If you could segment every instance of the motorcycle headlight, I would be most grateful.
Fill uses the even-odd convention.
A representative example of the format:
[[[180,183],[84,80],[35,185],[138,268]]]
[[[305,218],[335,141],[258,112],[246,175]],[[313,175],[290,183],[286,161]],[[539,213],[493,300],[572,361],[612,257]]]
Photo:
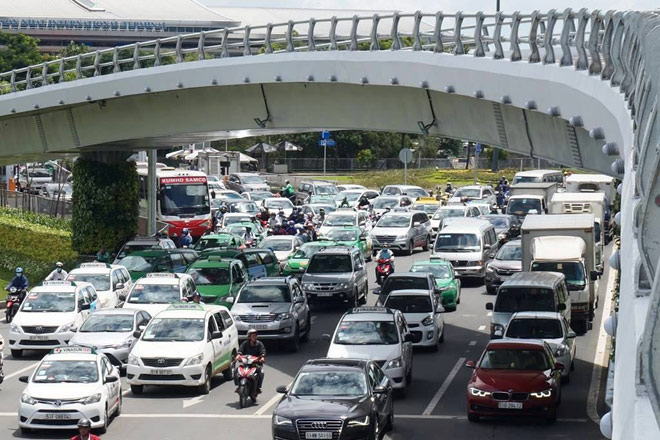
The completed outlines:
[[[401,357],[391,360],[386,364],[385,369],[390,369],[399,368],[403,366],[402,358]]]
[[[348,427],[361,427],[368,426],[370,422],[370,419],[368,415],[367,416],[355,418],[348,421]]]
[[[193,356],[187,360],[184,364],[184,366],[190,366],[199,365],[202,363],[203,357],[203,353],[200,353],[200,354]]]
[[[29,405],[33,405],[37,403],[36,402],[32,397],[27,394],[23,393],[21,397],[21,402]]]
[[[101,399],[102,396],[101,393],[97,393],[90,396],[83,401],[83,404],[89,404],[98,403]]]
[[[565,356],[568,352],[568,346],[564,344],[563,344],[559,346],[555,352],[555,356],[560,357]]]
[[[470,387],[470,391],[471,395],[479,397],[487,397],[491,395],[491,392],[485,391],[474,387]]]
[[[139,359],[138,357],[131,354],[129,354],[128,360],[128,364],[138,366],[139,364]]]
[[[276,315],[275,320],[284,321],[292,318],[292,317],[291,313],[280,313]]]
[[[292,420],[278,415],[274,415],[273,417],[273,421],[275,425],[280,426],[293,426]]]
[[[547,398],[551,397],[552,393],[552,389],[548,389],[543,391],[538,392],[534,392],[530,393],[531,396],[535,398]]]
[[[57,332],[60,333],[68,332],[69,331],[74,327],[75,323],[73,322],[66,324],[61,326],[58,330]]]
[[[22,331],[21,327],[18,325],[14,323],[11,323],[10,326],[10,332],[17,333],[21,333]]]
[[[433,324],[433,318],[429,316],[428,316],[422,320],[421,324],[424,326],[429,326]]]

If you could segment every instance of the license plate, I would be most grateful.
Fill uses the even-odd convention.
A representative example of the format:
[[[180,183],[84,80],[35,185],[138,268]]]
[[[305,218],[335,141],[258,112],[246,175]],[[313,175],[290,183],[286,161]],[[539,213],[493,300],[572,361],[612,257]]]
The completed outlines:
[[[503,409],[522,409],[524,405],[520,402],[498,402],[498,408]]]
[[[44,415],[46,420],[68,420],[72,419],[71,414],[63,413],[49,413],[51,414],[46,414]]]
[[[155,375],[170,375],[174,373],[170,370],[158,369],[152,369],[151,371],[150,369],[150,374]]]
[[[31,340],[48,340],[49,338],[48,336],[38,335],[32,335],[28,338]]]
[[[320,297],[331,297],[333,294],[330,292],[319,292],[316,294]],[[320,438],[326,438],[324,437],[317,437]]]
[[[260,324],[250,326],[258,330],[264,330],[268,328],[268,326],[264,324]]]
[[[305,437],[307,439],[332,439],[333,437],[333,432],[322,431],[320,432],[306,432]]]

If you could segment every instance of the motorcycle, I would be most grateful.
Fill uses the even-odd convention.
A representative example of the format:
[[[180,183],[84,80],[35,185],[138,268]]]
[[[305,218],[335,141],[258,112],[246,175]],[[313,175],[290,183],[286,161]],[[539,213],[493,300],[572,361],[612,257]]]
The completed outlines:
[[[10,323],[17,312],[20,305],[22,301],[21,296],[24,290],[20,290],[15,287],[11,287],[9,290],[9,293],[6,300],[6,310],[5,314],[6,322]]]
[[[256,403],[258,391],[258,367],[260,364],[260,358],[256,356],[240,355],[236,357],[237,366],[236,371],[239,383],[238,390],[240,407],[243,408],[247,407],[248,403],[248,398],[252,400],[253,403]]]
[[[376,281],[380,286],[393,271],[391,261],[390,259],[380,258],[379,257],[375,271],[376,273]]]
[[[1,335],[0,338],[0,384],[3,382],[4,378],[4,369],[3,371],[4,361],[3,351],[4,345],[4,340]]]

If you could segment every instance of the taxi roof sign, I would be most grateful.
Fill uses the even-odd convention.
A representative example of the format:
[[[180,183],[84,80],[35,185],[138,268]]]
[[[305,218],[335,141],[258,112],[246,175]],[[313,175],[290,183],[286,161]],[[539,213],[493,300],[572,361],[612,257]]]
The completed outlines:
[[[87,269],[94,268],[103,268],[107,269],[111,268],[111,265],[107,263],[94,262],[92,263],[84,263],[80,264],[79,268]]]
[[[441,202],[434,197],[420,197],[416,200],[415,204],[441,204],[439,203]]]
[[[71,281],[59,280],[57,281],[43,281],[42,285],[45,286],[76,286],[76,284]]]
[[[392,311],[389,308],[383,307],[359,307],[351,309],[351,314],[366,313],[390,313],[391,315]]]
[[[180,303],[175,303],[170,305],[167,309],[168,310],[204,310],[204,308],[201,304],[193,303],[189,303],[184,302]]]
[[[63,346],[57,347],[51,350],[51,354],[96,354],[96,351],[90,347],[84,346]]]
[[[179,274],[173,273],[155,272],[157,273],[150,273],[146,274],[147,279],[148,278],[179,278]]]

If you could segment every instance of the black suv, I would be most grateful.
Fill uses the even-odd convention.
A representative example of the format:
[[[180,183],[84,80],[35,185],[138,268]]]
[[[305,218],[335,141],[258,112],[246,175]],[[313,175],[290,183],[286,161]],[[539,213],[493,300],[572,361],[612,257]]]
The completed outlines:
[[[385,432],[392,428],[393,418],[392,389],[388,378],[383,371],[374,361],[351,359],[320,359],[309,361],[301,368],[289,389],[284,386],[277,387],[277,391],[284,394],[272,415],[272,431],[274,439],[289,440],[300,440],[314,438],[342,439],[377,439]]]
[[[392,291],[399,290],[426,290],[434,293],[439,301],[442,301],[441,292],[437,289],[434,275],[427,272],[406,272],[404,273],[394,273],[387,277],[380,289],[376,288],[373,293],[380,296],[376,303],[380,305],[384,304],[387,297]]]

